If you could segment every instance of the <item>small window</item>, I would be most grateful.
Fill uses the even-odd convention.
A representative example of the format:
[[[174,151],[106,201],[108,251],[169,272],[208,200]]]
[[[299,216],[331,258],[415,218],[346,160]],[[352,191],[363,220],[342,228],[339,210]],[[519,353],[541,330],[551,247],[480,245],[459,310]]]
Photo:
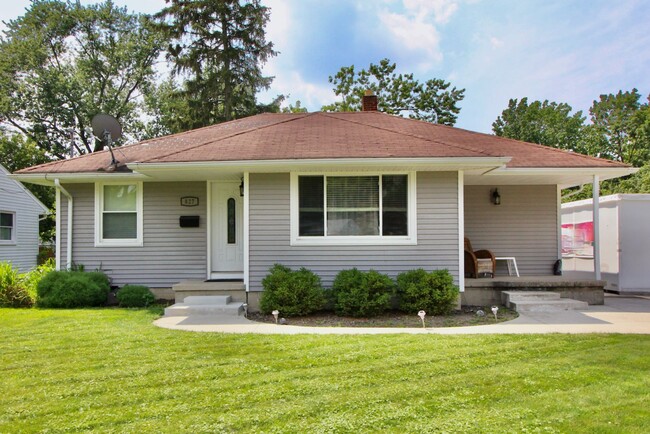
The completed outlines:
[[[0,212],[0,241],[5,242],[15,242],[15,213],[11,212]]]
[[[124,184],[101,184],[96,187],[97,199],[96,207],[97,211],[96,222],[98,226],[97,231],[97,245],[141,245],[142,241],[142,183],[126,183]]]

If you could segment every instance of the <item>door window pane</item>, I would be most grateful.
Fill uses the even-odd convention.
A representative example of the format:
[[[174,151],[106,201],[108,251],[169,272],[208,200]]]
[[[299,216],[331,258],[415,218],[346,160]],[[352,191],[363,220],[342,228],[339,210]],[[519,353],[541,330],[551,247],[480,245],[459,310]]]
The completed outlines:
[[[227,201],[227,244],[236,244],[236,202],[234,198],[229,198]]]

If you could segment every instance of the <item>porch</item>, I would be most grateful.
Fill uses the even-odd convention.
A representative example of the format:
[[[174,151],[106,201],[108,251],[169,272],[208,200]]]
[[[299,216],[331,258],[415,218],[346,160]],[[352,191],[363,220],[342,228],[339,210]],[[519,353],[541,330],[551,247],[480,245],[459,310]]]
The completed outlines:
[[[604,288],[607,282],[600,280],[579,280],[567,278],[563,276],[527,276],[519,277],[498,275],[494,278],[481,278],[475,279],[465,278],[465,290],[461,295],[461,304],[475,306],[502,305],[501,292],[506,291],[536,291],[559,292],[561,298],[568,298],[586,302],[590,305],[604,305]]]

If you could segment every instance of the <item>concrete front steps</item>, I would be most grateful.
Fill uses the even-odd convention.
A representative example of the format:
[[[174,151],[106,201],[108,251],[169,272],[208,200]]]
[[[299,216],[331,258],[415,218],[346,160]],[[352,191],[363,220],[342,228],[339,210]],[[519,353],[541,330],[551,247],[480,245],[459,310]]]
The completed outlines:
[[[211,295],[209,296],[186,296],[182,303],[177,303],[169,307],[165,308],[165,317],[172,317],[205,316],[214,316],[218,315],[237,316],[244,313],[244,302],[232,301],[231,295]]]
[[[567,298],[561,298],[559,293],[555,292],[541,291],[502,291],[502,302],[507,307],[521,313],[528,312],[553,312],[571,310],[583,310],[588,308],[588,302],[575,300]]]

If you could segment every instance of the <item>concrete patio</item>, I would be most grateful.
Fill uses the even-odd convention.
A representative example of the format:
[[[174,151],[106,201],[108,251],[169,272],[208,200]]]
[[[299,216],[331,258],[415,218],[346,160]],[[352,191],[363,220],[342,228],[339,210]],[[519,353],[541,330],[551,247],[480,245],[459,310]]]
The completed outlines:
[[[522,314],[515,320],[498,324],[466,327],[432,328],[423,329],[415,328],[361,328],[327,327],[305,327],[252,322],[241,316],[205,316],[183,317],[165,317],[157,320],[153,323],[160,327],[169,329],[200,332],[279,334],[450,334],[524,334],[547,333],[615,333],[650,334],[650,297],[640,296],[631,297],[605,294],[604,305],[589,306],[586,310],[575,310],[556,312],[529,312]]]

